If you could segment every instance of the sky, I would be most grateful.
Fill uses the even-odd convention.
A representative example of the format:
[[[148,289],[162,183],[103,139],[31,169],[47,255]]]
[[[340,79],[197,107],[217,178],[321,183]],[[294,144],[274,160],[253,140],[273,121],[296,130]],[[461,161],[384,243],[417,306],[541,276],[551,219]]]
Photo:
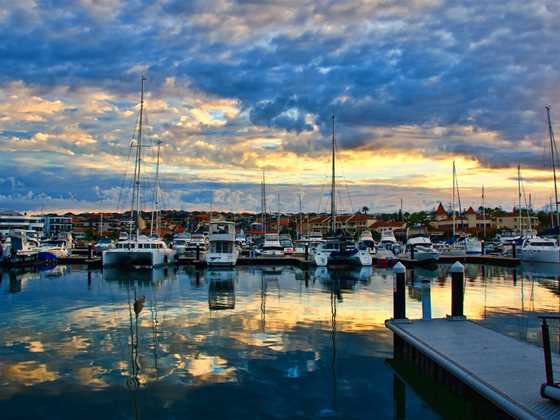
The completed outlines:
[[[534,207],[542,207],[554,193],[544,105],[550,105],[554,130],[560,130],[560,31],[560,6],[556,0],[463,1],[427,0],[191,0],[79,0],[0,0],[0,208],[31,211],[124,210],[129,209],[130,150],[137,122],[141,74],[146,76],[144,140],[146,146],[144,160],[145,207],[149,208],[155,167],[155,141],[162,141],[161,170],[162,205],[166,208],[193,210],[258,211],[260,204],[260,178],[266,170],[269,209],[298,212],[300,196],[303,212],[327,211],[329,198],[331,116],[336,117],[338,211],[356,211],[366,206],[373,212],[395,211],[402,204],[409,211],[434,208],[440,200],[447,206],[452,196],[452,161],[456,162],[462,205],[479,207],[484,184],[486,204],[510,209],[517,200],[516,166],[520,164],[526,200],[530,193]]]

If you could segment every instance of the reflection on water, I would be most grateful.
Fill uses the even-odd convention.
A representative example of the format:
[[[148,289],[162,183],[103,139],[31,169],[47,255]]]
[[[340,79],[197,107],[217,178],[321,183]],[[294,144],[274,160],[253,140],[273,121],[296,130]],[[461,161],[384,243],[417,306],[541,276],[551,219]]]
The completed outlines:
[[[438,398],[424,400],[384,361],[392,356],[392,336],[382,323],[392,315],[393,280],[391,271],[365,268],[355,270],[318,268],[307,272],[291,267],[243,267],[233,270],[196,270],[191,268],[125,271],[115,269],[89,272],[71,267],[57,267],[44,271],[6,271],[0,278],[0,404],[4,418],[21,417],[97,418],[103,416],[127,418],[262,418],[369,417],[390,418],[406,414],[408,418],[448,416]],[[538,314],[560,310],[559,275],[555,267],[525,265],[517,270],[470,265],[466,266],[465,313],[472,320],[519,339],[539,344]],[[435,268],[409,270],[407,280],[407,317],[414,318],[442,317],[450,312],[450,292],[449,265]]]

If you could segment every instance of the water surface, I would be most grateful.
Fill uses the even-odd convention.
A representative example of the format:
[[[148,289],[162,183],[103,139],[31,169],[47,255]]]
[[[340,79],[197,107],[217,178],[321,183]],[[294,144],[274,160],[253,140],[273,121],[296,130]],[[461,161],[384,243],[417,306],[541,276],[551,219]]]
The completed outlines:
[[[57,267],[53,270],[30,272],[3,272],[0,287],[0,408],[3,418],[189,418],[193,419],[256,418],[429,418],[452,417],[449,408],[459,403],[451,395],[432,400],[422,392],[430,383],[410,384],[392,368],[392,336],[382,323],[392,315],[393,278],[390,271],[377,269],[345,270],[318,269],[305,272],[291,267],[241,267],[235,270],[197,271],[188,269],[126,272],[111,270],[89,272],[75,267]],[[558,312],[560,302],[556,267],[531,266],[518,270],[470,265],[466,267],[465,312],[470,319],[515,338],[540,344],[537,313]],[[446,265],[435,270],[417,269],[408,273],[407,316],[413,318],[445,316],[450,310],[450,281]]]

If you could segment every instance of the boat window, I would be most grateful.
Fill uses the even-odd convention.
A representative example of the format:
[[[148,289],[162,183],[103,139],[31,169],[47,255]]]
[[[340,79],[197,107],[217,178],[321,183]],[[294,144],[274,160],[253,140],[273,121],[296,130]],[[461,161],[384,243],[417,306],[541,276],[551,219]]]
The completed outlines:
[[[548,247],[554,247],[555,245],[555,243],[553,242],[535,242],[531,241],[530,244],[531,246]]]

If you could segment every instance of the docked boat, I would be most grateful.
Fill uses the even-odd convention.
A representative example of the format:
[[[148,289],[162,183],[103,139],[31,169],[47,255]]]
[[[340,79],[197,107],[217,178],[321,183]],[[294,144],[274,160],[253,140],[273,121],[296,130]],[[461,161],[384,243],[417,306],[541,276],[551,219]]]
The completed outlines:
[[[401,256],[420,262],[435,262],[439,260],[440,252],[436,250],[431,241],[429,237],[423,236],[419,236],[408,239],[405,249]]]
[[[29,237],[28,232],[21,230],[11,230],[8,237],[6,238],[4,242],[0,243],[0,261],[9,259],[12,257],[36,257],[41,249],[39,243],[34,237]]]
[[[101,254],[106,250],[110,249],[115,248],[115,242],[110,238],[108,238],[104,237],[106,238],[101,238],[96,242],[95,247],[95,253],[97,254]]]
[[[524,239],[519,252],[520,260],[530,262],[555,263],[560,263],[560,247],[555,239],[550,239],[535,236]]]
[[[175,251],[169,247],[159,236],[159,203],[158,199],[159,191],[159,171],[160,143],[158,143],[156,167],[156,176],[154,194],[154,210],[152,214],[151,234],[147,236],[140,233],[145,227],[145,223],[142,218],[141,197],[142,164],[143,160],[142,154],[143,148],[142,127],[144,103],[144,77],[141,77],[141,92],[137,134],[135,144],[136,151],[135,156],[134,174],[132,186],[132,202],[130,226],[131,232],[134,225],[136,229],[135,234],[129,233],[127,239],[119,240],[114,248],[103,251],[103,266],[134,267],[156,267],[174,263],[175,257]]]
[[[482,242],[478,238],[468,235],[463,235],[451,241],[447,244],[448,246],[445,251],[447,254],[460,256],[467,255],[478,255],[482,254]]]
[[[401,245],[396,239],[392,230],[387,229],[382,231],[381,238],[376,248],[376,252],[375,256],[377,260],[384,260],[391,261],[395,259],[401,252]]]
[[[330,264],[370,266],[372,265],[372,255],[367,247],[360,248],[352,241],[347,240],[344,238],[329,238],[316,249],[313,257],[316,265],[320,267],[324,267]]]
[[[175,251],[169,248],[165,242],[160,238],[143,235],[136,235],[130,239],[117,242],[116,247],[103,252],[103,266],[136,267],[157,267],[174,263]]]
[[[236,238],[235,223],[230,221],[215,221],[210,223],[209,238],[209,244],[208,251],[206,255],[206,263],[210,266],[235,266],[238,258],[239,252],[236,245]]]
[[[370,250],[367,246],[359,246],[354,242],[349,240],[342,235],[337,235],[336,222],[336,176],[335,172],[336,168],[335,162],[336,158],[335,121],[334,115],[332,117],[332,158],[331,162],[332,166],[331,187],[331,191],[330,195],[331,201],[331,210],[330,219],[331,223],[330,230],[331,237],[321,244],[315,251],[313,256],[316,266],[323,267],[332,264],[348,265],[358,264],[362,266],[372,266],[372,256]]]
[[[279,238],[280,245],[282,246],[284,251],[284,255],[290,255],[294,253],[294,244],[289,234],[281,234]]]
[[[200,232],[190,234],[190,238],[186,243],[184,251],[184,256],[191,258],[196,258],[198,253],[199,258],[203,259],[206,254],[208,247],[208,240],[206,234]]]
[[[375,243],[373,237],[373,236],[370,230],[364,230],[361,234],[359,238],[359,243],[367,247],[371,250],[375,250]]]
[[[284,246],[280,242],[280,236],[276,233],[268,233],[264,235],[264,241],[261,250],[261,255],[267,257],[279,257],[284,256],[285,252],[284,251]]]
[[[185,251],[187,246],[190,239],[190,235],[187,233],[180,233],[182,234],[178,234],[173,237],[172,247],[175,251],[177,256],[181,256],[185,254]]]
[[[70,254],[70,250],[72,246],[72,242],[71,238],[67,237],[67,238],[62,237],[60,238],[56,238],[43,241],[40,244],[38,252],[38,259],[42,261],[46,261],[59,259],[68,257]]]

